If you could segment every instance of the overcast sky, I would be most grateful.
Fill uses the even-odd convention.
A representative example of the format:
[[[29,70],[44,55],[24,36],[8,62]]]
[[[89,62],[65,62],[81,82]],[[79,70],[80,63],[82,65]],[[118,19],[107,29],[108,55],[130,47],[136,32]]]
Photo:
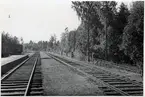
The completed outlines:
[[[71,1],[67,0],[1,0],[0,3],[0,30],[1,32],[4,31],[14,36],[21,37],[23,38],[25,43],[30,41],[31,40],[37,42],[41,40],[48,41],[50,37],[54,32],[59,40],[60,38],[60,36],[66,27],[70,30],[78,29],[77,28],[81,22],[79,21],[75,11],[71,8]],[[8,18],[9,16],[10,13],[10,18]]]

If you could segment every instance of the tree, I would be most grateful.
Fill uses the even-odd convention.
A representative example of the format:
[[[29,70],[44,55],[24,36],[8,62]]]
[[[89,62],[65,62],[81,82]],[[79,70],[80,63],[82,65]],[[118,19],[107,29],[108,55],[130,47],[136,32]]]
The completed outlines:
[[[140,68],[142,75],[143,69],[143,29],[144,13],[144,2],[142,1],[136,1],[135,3],[134,1],[131,9],[130,14],[128,18],[128,22],[124,29],[123,37],[122,39],[123,41],[121,47],[124,51],[125,54],[127,55],[133,60],[134,64],[135,64]]]
[[[127,20],[129,15],[129,11],[127,7],[124,3],[120,3],[122,4],[119,6],[119,9],[114,18],[114,20],[112,24],[113,25],[109,27],[108,30],[108,40],[109,46],[108,44],[109,52],[109,57],[112,61],[117,62],[125,62],[125,61],[125,59],[127,63],[131,62],[129,61],[131,60],[126,60],[127,58],[126,58],[127,56],[123,54],[123,51],[119,49],[119,46],[122,42],[122,38],[123,30],[127,23]]]
[[[112,26],[113,22],[114,22],[114,18],[116,13],[116,7],[117,3],[113,1],[102,1],[101,3],[100,1],[100,5],[101,6],[97,7],[97,12],[100,18],[101,23],[104,25],[105,36],[106,40],[105,45],[105,56],[107,61],[108,59],[108,50],[109,48],[108,43],[109,45],[108,40],[108,34],[111,34],[109,33],[108,33],[107,29],[108,31],[108,27]]]
[[[71,53],[71,57],[74,57],[74,53],[76,46],[76,31],[74,30],[75,31],[70,31],[68,35],[68,42],[69,50]]]
[[[116,21],[113,26],[118,30],[121,35],[123,32],[123,30],[127,23],[129,14],[130,14],[128,8],[126,7],[128,6],[123,3],[122,2],[119,8],[119,11],[116,16]],[[118,26],[118,24],[119,24],[119,25]]]
[[[106,60],[108,60],[107,56],[108,48],[108,44],[107,40],[108,42],[107,35],[108,37],[107,31],[108,27],[113,25],[114,18],[116,14],[116,7],[117,3],[113,1],[107,1],[103,2],[105,1],[99,2],[85,1],[81,2],[75,1],[77,2],[72,2],[73,4],[73,8],[76,10],[77,14],[81,20],[84,24],[84,26],[88,33],[87,34],[87,50],[88,62],[89,60],[89,55],[90,51],[92,52],[94,51],[92,51],[94,47],[95,46],[92,46],[96,44],[91,44],[92,42],[94,43],[96,42],[93,42],[95,39],[100,33],[98,32],[98,28],[100,32],[102,30],[102,35],[105,31],[106,42],[105,40],[106,47],[105,45],[106,51],[105,49],[106,53]],[[104,26],[104,30],[103,32],[102,28],[102,24]],[[96,32],[95,35],[96,36],[92,35],[95,33],[94,32]]]
[[[87,37],[87,31],[86,31],[83,23],[78,27],[76,35],[76,47],[80,52],[81,50],[81,54],[82,52],[84,55],[88,55],[86,54],[87,50],[87,39],[86,41]]]
[[[61,43],[60,41],[61,54],[66,53],[67,57],[68,55],[68,53],[70,49],[69,50],[68,41],[68,32],[65,32],[61,34]]]
[[[55,51],[56,47],[55,48],[56,42],[56,35],[54,34],[53,36],[52,34],[48,43],[49,48],[53,51]]]
[[[90,61],[90,33],[91,27],[92,29],[95,25],[94,24],[99,23],[101,22],[97,21],[98,17],[95,12],[96,8],[95,7],[95,3],[94,2],[84,1],[82,2],[76,1],[71,3],[74,5],[72,5],[72,9],[73,7],[77,13],[78,17],[81,19],[82,23],[85,28],[86,31],[84,31],[88,33],[86,34],[87,36],[87,52],[86,50],[87,54],[86,54],[88,58],[87,57],[87,61]],[[95,23],[94,22],[94,20],[96,20]]]
[[[21,46],[22,48],[22,46],[19,41],[17,37],[15,35],[14,37],[10,35],[7,33],[6,34],[3,30],[2,37],[2,56],[1,54],[2,57],[7,56],[13,54],[21,54],[22,50]]]

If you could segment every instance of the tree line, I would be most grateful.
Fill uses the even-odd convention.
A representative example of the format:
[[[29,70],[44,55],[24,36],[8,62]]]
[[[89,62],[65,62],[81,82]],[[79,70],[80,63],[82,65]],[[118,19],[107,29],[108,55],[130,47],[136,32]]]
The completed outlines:
[[[72,31],[65,31],[62,35],[61,41],[60,41],[62,48],[63,46],[62,51],[66,53],[71,53],[71,56],[74,57],[74,54],[77,50],[77,54],[80,53],[83,59],[89,61],[96,59],[101,59],[118,63],[126,63],[134,65],[137,65],[140,69],[142,73],[143,69],[143,30],[144,23],[143,25],[144,17],[144,3],[143,1],[139,1],[133,2],[129,9],[124,3],[121,3],[119,7],[117,7],[117,2],[113,1],[82,1],[75,1],[73,2],[72,3],[72,7],[76,12],[81,22],[81,23],[77,29]]]
[[[24,46],[24,48],[26,52],[31,51],[45,51],[58,52],[61,50],[59,48],[60,44],[59,46],[59,42],[56,38],[56,35],[55,34],[51,36],[49,40],[50,41],[38,41],[37,43],[31,40],[30,41],[29,43],[25,43]]]

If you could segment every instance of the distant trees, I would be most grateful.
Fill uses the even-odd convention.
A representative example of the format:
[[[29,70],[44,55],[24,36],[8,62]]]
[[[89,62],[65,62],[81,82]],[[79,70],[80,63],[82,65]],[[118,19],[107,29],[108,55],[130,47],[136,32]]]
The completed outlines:
[[[49,51],[59,52],[60,50],[59,43],[60,45],[59,40],[58,42],[55,34],[51,36],[49,41],[48,42],[48,47],[46,48],[49,48]]]
[[[28,50],[36,51],[40,51],[38,50],[43,51],[48,51],[59,52],[60,48],[59,47],[59,43],[60,45],[59,41],[57,41],[56,37],[55,33],[53,36],[52,34],[49,40],[50,41],[38,41],[37,43],[32,41],[31,39],[29,43],[25,43],[24,46],[25,44],[25,50],[29,51]]]
[[[36,43],[31,40],[29,41],[31,42],[23,44],[26,46],[24,46],[26,51],[28,50],[32,51],[30,50],[35,51],[43,50],[46,51],[47,50],[48,42],[46,41],[40,41],[37,43]]]
[[[40,46],[38,46],[38,44],[37,44],[31,40],[30,41],[29,43],[26,43],[24,45],[26,45],[24,46],[26,51],[28,50],[38,50],[42,48]],[[40,44],[40,43],[39,44]]]
[[[8,56],[14,54],[21,54],[22,52],[22,44],[20,44],[20,42],[16,36],[12,37],[14,36],[11,36],[7,33],[6,33],[3,31],[1,35],[2,35],[2,54],[1,52],[2,56],[1,54],[2,57]]]
[[[56,35],[52,35],[50,38],[49,42],[48,43],[49,48],[53,50],[55,49],[56,39]]]

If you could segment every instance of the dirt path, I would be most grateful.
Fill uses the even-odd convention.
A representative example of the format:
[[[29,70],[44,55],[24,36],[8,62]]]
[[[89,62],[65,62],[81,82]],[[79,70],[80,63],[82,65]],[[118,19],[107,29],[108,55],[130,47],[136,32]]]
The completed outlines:
[[[92,83],[88,82],[86,78],[83,76],[77,74],[69,69],[69,68],[62,64],[58,62],[57,62],[53,59],[52,59],[42,52],[40,53],[41,59],[41,64],[42,70],[43,82],[44,94],[48,96],[49,95],[54,95],[61,96],[68,95],[66,96],[74,95],[78,95],[76,96],[83,95],[87,95],[91,96],[96,95],[94,96],[100,95],[98,96],[103,95],[101,91],[98,88],[98,86]]]

